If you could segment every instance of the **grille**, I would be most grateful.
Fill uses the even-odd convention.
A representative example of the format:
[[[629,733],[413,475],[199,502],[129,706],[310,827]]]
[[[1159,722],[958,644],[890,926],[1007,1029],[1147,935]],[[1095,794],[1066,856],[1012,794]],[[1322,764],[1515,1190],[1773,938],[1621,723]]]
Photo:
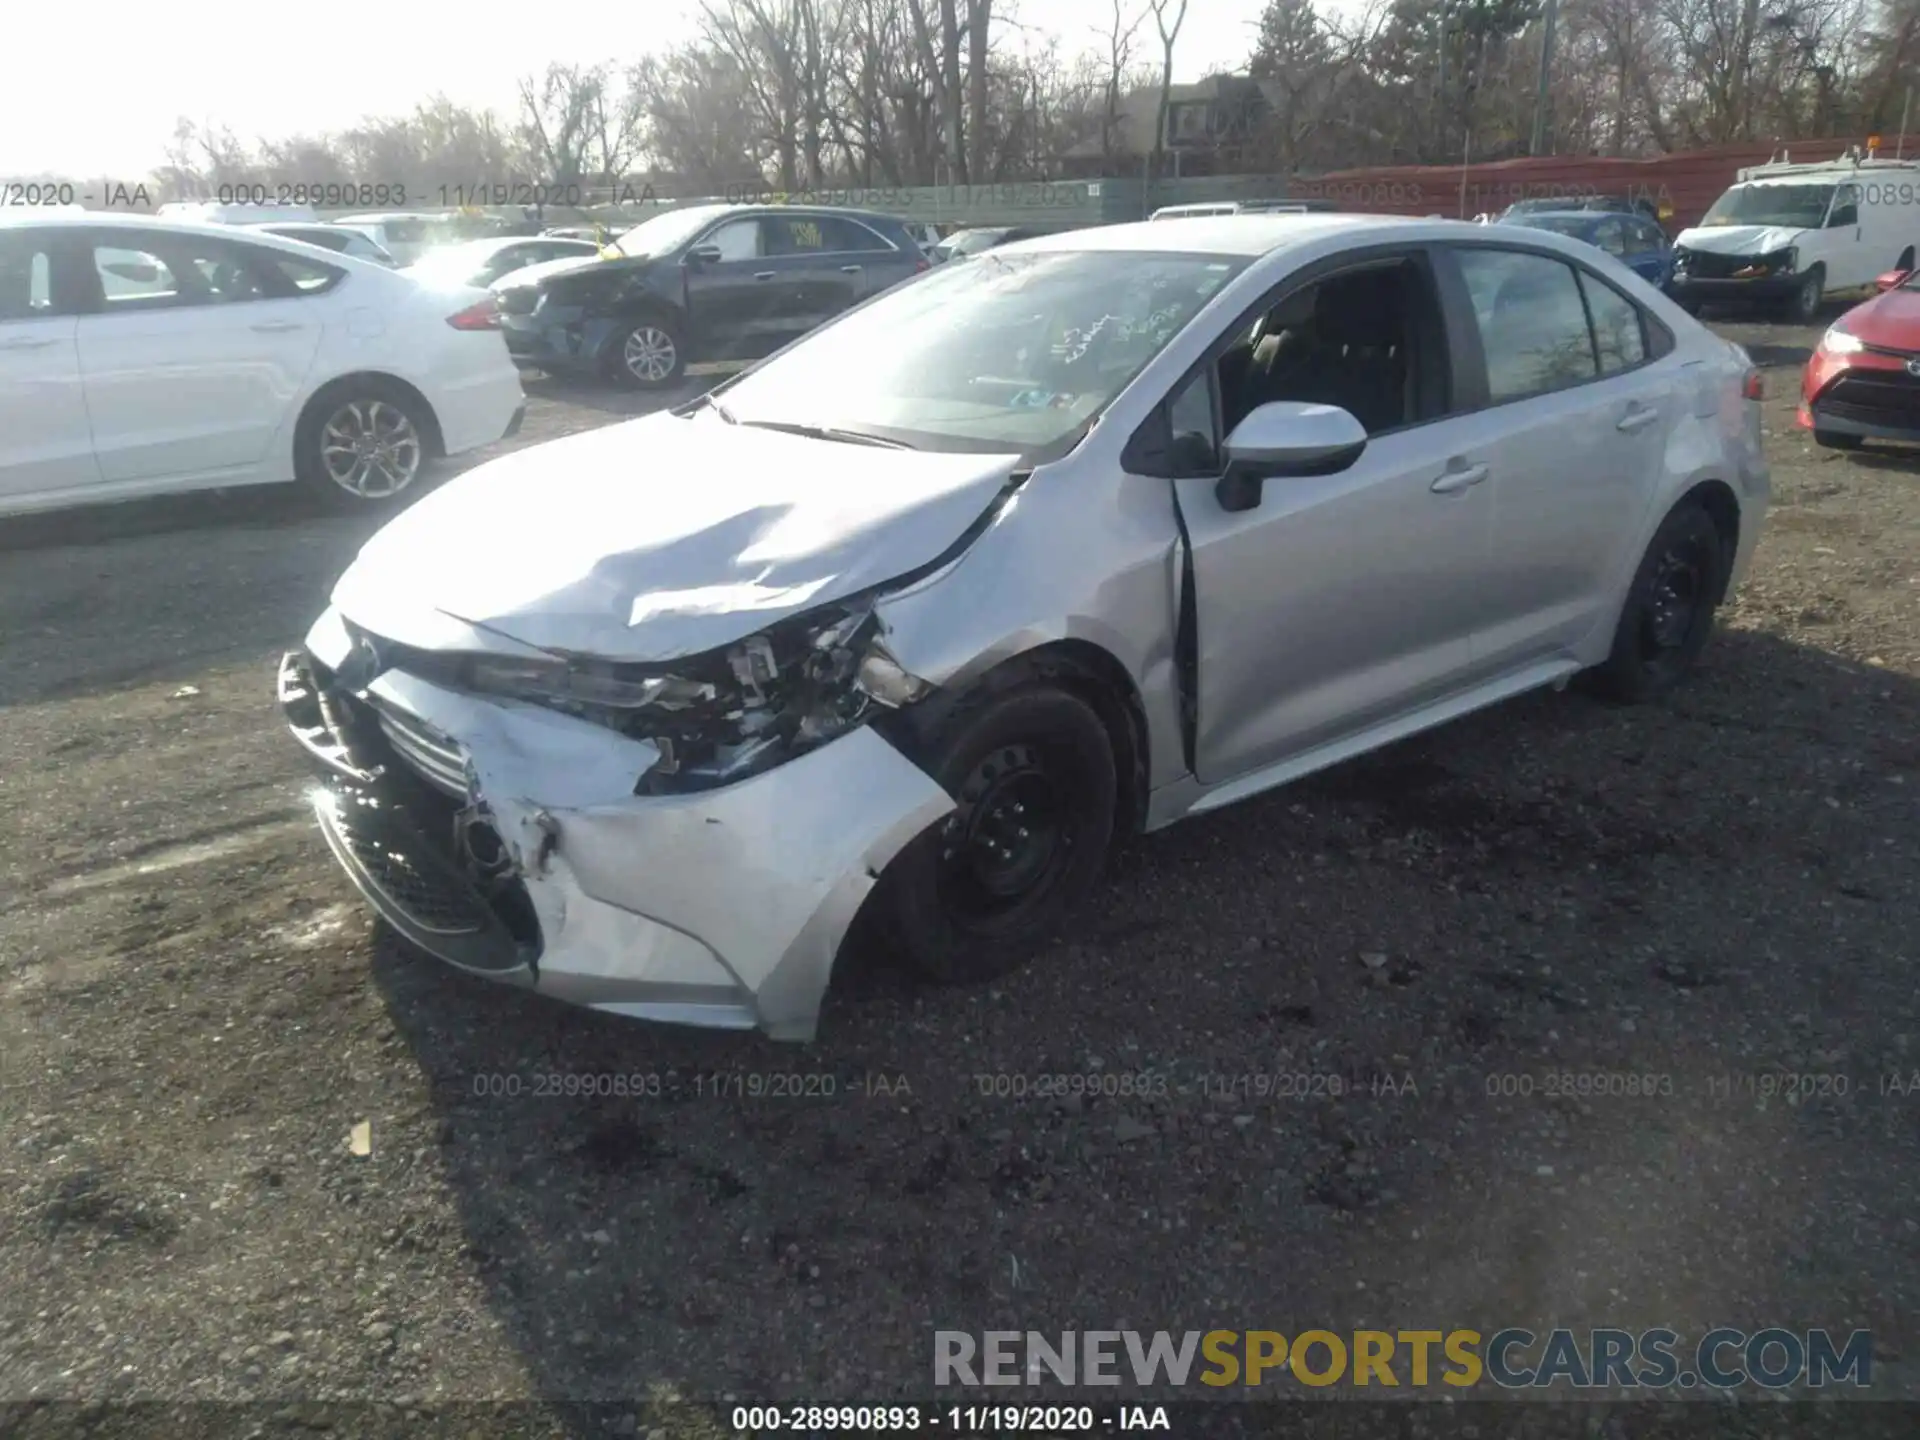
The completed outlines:
[[[454,798],[464,798],[467,794],[465,753],[457,743],[415,716],[383,706],[378,709],[379,722],[383,733],[397,756],[431,785]]]
[[[1753,257],[1730,256],[1694,251],[1682,251],[1677,263],[1693,278],[1706,279],[1730,278],[1738,270],[1754,264]]]
[[[1816,403],[1818,409],[1835,417],[1889,425],[1920,425],[1920,379],[1900,371],[1851,372],[1833,383]]]
[[[342,801],[333,812],[334,829],[368,881],[419,928],[434,934],[452,936],[478,935],[492,929],[492,918],[477,895],[435,865],[404,853],[377,827],[363,822],[355,802]]]

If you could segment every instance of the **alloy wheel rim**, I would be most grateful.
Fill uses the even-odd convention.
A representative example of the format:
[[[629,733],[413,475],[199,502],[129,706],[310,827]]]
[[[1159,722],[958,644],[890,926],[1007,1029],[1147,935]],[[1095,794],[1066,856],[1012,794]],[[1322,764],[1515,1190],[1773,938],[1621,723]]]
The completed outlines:
[[[960,788],[957,805],[940,831],[942,886],[959,919],[986,921],[1020,908],[1045,891],[1057,875],[1071,847],[1065,792],[1035,747],[1023,744],[998,747],[979,761]]]
[[[414,481],[421,464],[423,447],[417,427],[409,415],[399,407],[376,398],[351,401],[337,410],[322,429],[321,456],[328,479],[341,489],[362,499],[384,499],[400,493]]]
[[[665,332],[653,326],[641,326],[628,335],[623,348],[623,361],[630,373],[644,381],[655,383],[665,380],[673,371],[677,355],[673,339]]]

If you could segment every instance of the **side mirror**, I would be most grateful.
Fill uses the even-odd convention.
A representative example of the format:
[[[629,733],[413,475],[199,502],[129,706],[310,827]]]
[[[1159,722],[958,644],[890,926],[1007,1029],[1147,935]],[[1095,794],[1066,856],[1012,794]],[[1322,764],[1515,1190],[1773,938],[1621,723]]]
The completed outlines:
[[[723,259],[723,253],[718,245],[709,245],[694,246],[687,254],[688,262],[694,264],[707,264],[720,263]]]
[[[1897,288],[1906,281],[1911,271],[1895,269],[1885,272],[1876,277],[1874,283],[1878,291],[1884,292]]]
[[[1272,478],[1321,476],[1341,472],[1355,463],[1369,443],[1365,429],[1353,415],[1337,406],[1277,400],[1260,406],[1245,417],[1225,440],[1226,469],[1215,490],[1222,508],[1233,513],[1258,507],[1264,482]]]

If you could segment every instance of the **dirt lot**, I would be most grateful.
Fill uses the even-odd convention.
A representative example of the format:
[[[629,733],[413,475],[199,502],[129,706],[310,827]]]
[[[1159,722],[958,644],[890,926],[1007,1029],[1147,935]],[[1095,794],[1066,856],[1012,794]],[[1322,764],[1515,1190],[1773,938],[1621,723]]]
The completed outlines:
[[[1827,456],[1790,426],[1797,367],[1818,332],[1730,325],[1770,368],[1775,509],[1755,570],[1693,681],[1666,707],[1619,712],[1570,695],[1541,695],[1128,848],[1078,938],[989,992],[928,992],[869,976],[833,1000],[819,1044],[804,1049],[606,1020],[463,979],[382,939],[305,818],[302,765],[271,704],[272,673],[371,524],[305,517],[280,496],[227,497],[0,528],[0,1398],[635,1398],[667,1384],[687,1395],[868,1400],[928,1396],[934,1329],[1622,1326],[1872,1329],[1875,1394],[1920,1396],[1920,1096],[1882,1092],[1920,1069],[1920,813],[1920,463]],[[660,1099],[591,1100],[488,1094],[548,1072],[658,1076]],[[615,396],[538,384],[525,444],[632,410]],[[1058,1074],[1164,1076],[1164,1096],[1059,1100],[984,1096]],[[1547,1075],[1572,1070],[1672,1077],[1654,1098],[1546,1099]],[[712,1073],[830,1075],[834,1099],[713,1098]],[[1390,1076],[1391,1089],[1302,1101],[1258,1092],[1269,1074]],[[1759,1093],[1781,1071],[1849,1091],[1792,1104]],[[352,1155],[348,1132],[366,1121],[372,1153]]]

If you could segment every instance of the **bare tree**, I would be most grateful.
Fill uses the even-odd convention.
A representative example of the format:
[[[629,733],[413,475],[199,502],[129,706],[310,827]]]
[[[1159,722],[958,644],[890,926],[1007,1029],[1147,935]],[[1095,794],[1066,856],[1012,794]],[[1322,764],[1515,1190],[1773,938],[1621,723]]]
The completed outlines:
[[[1132,62],[1137,32],[1147,13],[1143,8],[1132,8],[1131,0],[1111,0],[1111,21],[1104,33],[1104,74],[1100,134],[1103,169],[1110,170],[1115,159],[1121,119],[1122,85]]]
[[[562,185],[578,183],[588,168],[588,151],[593,139],[596,116],[603,102],[607,78],[605,67],[583,67],[554,63],[540,75],[521,79],[519,86],[522,122],[528,146],[542,169],[541,182]]]
[[[1153,174],[1157,179],[1162,173],[1170,107],[1174,48],[1188,8],[1188,0],[1178,0],[1178,7],[1169,22],[1168,13],[1173,0],[1146,0],[1153,14],[1162,49],[1162,64],[1153,151]]]

